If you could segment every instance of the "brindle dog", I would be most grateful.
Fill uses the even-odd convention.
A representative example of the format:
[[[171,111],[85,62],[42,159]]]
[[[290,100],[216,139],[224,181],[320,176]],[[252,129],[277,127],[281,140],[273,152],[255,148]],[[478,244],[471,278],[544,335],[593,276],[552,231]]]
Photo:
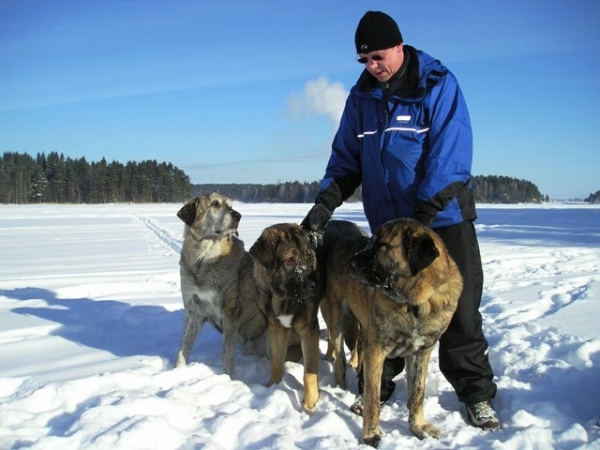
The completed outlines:
[[[357,226],[332,223],[326,228],[324,241],[333,240],[327,261],[326,276],[326,301],[331,302],[337,323],[341,323],[341,309],[344,301],[358,319],[362,330],[361,356],[365,380],[362,441],[376,448],[380,440],[381,432],[379,423],[381,378],[384,358],[401,356],[405,358],[408,393],[409,427],[420,440],[426,436],[439,437],[439,432],[435,426],[425,421],[423,410],[426,376],[431,352],[442,334],[447,328],[456,308],[463,284],[462,276],[442,241],[435,232],[412,219],[397,219],[384,224],[368,239]],[[336,354],[342,354],[343,326],[338,325],[335,329]],[[335,369],[337,383],[343,386],[345,366],[338,357]]]

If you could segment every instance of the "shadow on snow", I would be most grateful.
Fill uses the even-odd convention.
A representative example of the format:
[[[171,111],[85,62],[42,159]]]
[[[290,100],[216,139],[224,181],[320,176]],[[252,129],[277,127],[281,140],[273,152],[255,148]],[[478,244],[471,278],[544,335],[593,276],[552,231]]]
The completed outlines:
[[[53,291],[34,287],[0,290],[0,295],[20,301],[35,300],[43,300],[47,305],[36,307],[18,307],[11,310],[15,313],[38,317],[62,325],[48,334],[59,336],[82,345],[107,351],[119,357],[138,355],[160,356],[173,362],[180,343],[183,323],[183,310],[170,311],[161,306],[147,305],[133,305],[127,302],[112,300],[93,300],[89,298],[59,298]],[[213,332],[218,333],[208,326]]]

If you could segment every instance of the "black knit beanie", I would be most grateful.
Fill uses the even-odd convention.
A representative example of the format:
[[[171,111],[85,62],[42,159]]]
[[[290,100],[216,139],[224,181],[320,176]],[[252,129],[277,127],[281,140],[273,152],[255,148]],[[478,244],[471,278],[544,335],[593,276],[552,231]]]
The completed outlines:
[[[361,19],[356,30],[355,37],[356,53],[367,53],[378,50],[390,48],[403,43],[403,39],[401,33],[397,24],[392,17],[380,11],[368,11]]]

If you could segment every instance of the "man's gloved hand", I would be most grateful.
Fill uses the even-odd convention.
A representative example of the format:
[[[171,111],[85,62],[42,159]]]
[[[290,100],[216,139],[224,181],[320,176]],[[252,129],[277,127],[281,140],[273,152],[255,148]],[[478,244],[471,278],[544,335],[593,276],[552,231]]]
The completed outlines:
[[[316,231],[323,232],[324,229],[327,223],[330,219],[332,215],[332,213],[326,206],[321,203],[318,203],[313,206],[304,219],[300,226],[309,231]]]
[[[428,202],[417,200],[415,206],[414,218],[422,224],[426,226],[430,226],[434,219],[438,211],[435,206]]]
[[[414,218],[420,222],[422,224],[426,226],[430,226],[433,221],[434,217],[434,216],[422,211],[418,211],[416,212],[415,213]]]
[[[318,203],[313,206],[304,219],[301,224],[301,227],[305,229],[309,240],[313,248],[317,247],[322,243],[324,228],[332,216],[332,212],[325,205]]]

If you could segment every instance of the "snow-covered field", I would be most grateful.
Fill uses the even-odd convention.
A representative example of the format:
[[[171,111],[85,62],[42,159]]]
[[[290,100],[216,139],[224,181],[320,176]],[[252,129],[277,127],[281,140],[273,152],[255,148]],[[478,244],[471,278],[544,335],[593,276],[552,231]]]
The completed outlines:
[[[309,414],[301,409],[302,366],[287,362],[283,383],[269,388],[263,386],[270,376],[267,359],[238,354],[234,379],[220,374],[221,336],[207,324],[198,341],[188,367],[173,369],[183,321],[178,264],[183,225],[175,215],[180,204],[155,205],[0,205],[0,449],[183,449],[358,449],[362,420],[348,410],[356,392],[355,373],[348,371],[349,392],[332,386],[332,363],[320,361],[321,398],[315,411]],[[405,383],[402,374],[391,402],[382,408],[381,421],[384,433],[380,449],[600,449],[600,208],[596,206],[550,204],[536,207],[479,205],[478,229],[486,278],[482,310],[499,392],[494,404],[504,425],[502,431],[487,433],[466,424],[463,406],[437,368],[437,355],[430,366],[425,414],[441,430],[442,438],[420,441],[411,435],[407,422]],[[236,204],[243,216],[239,232],[248,249],[265,227],[277,222],[299,222],[311,205]],[[340,207],[334,216],[366,224],[360,204]],[[321,339],[322,353],[327,343]]]

